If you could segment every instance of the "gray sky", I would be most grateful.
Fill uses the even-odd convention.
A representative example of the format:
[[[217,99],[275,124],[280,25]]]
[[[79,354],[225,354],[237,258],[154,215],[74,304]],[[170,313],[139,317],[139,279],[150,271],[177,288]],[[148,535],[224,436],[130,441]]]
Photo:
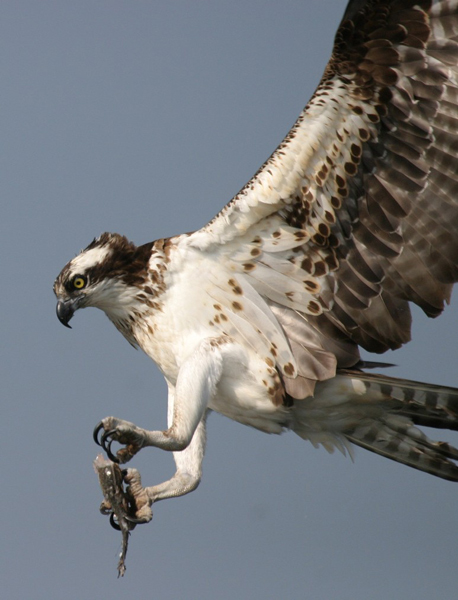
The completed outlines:
[[[56,320],[52,283],[63,264],[102,231],[118,231],[139,243],[201,227],[240,189],[281,140],[314,90],[329,55],[333,36],[346,1],[266,0],[35,1],[3,0],[0,5],[1,123],[1,177],[2,387],[0,434],[2,459],[0,594],[7,599],[91,600],[96,597],[116,598],[261,599],[366,600],[452,598],[456,596],[458,536],[457,486],[356,449],[356,462],[315,449],[290,433],[274,438],[215,415],[210,416],[207,453],[201,487],[188,497],[156,504],[152,523],[137,528],[131,538],[125,579],[115,579],[120,536],[98,512],[101,494],[91,463],[98,452],[90,436],[98,419],[111,414],[150,428],[166,426],[166,387],[151,360],[131,348],[99,310],[78,312],[70,332]],[[400,365],[389,373],[429,382],[458,386],[456,350],[457,299],[444,316],[432,322],[415,310],[414,342],[386,359]],[[147,448],[134,460],[148,486],[169,477],[174,468],[170,455]],[[442,438],[457,442],[457,436],[442,434]]]

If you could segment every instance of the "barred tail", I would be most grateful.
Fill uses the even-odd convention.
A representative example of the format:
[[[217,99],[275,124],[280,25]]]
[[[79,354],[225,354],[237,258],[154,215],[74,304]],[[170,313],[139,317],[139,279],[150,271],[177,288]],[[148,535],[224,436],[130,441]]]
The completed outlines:
[[[458,430],[458,389],[427,384],[375,374],[369,374],[356,371],[342,371],[335,379],[318,384],[315,397],[295,402],[292,429],[299,435],[317,445],[321,444],[330,451],[336,448],[351,451],[349,442],[396,461],[447,480],[458,481],[458,449],[445,442],[431,441],[416,425],[453,430]]]

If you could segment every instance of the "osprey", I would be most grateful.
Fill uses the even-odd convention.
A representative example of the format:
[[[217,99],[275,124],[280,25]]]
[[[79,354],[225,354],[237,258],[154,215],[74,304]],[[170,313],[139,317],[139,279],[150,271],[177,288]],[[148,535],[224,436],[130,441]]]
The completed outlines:
[[[195,489],[200,481],[205,442],[206,415],[212,410],[263,431],[277,434],[289,429],[314,445],[351,453],[352,443],[443,479],[458,481],[458,450],[446,443],[430,441],[417,425],[458,430],[458,390],[365,372],[358,347],[380,354],[409,342],[411,322],[409,302],[419,305],[430,318],[440,315],[458,276],[458,0],[351,0],[336,35],[333,53],[316,92],[280,146],[239,193],[202,230],[137,246],[119,234],[104,233],[65,266],[54,283],[58,319],[67,326],[77,308],[100,307],[132,346],[139,347],[155,361],[168,383],[168,430],[148,431],[121,419],[108,416],[96,427],[95,438],[117,462],[126,463],[143,447],[152,446],[174,452],[177,473],[167,482],[144,488],[150,502],[183,495]],[[125,446],[114,455],[110,446],[114,440]]]

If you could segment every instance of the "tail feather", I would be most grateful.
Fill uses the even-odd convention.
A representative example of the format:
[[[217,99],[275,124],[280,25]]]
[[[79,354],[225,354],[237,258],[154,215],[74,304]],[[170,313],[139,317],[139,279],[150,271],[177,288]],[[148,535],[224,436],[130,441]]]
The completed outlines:
[[[448,443],[432,441],[416,425],[427,426],[442,429],[458,430],[458,389],[427,384],[375,374],[370,374],[357,371],[342,371],[332,380],[318,384],[315,397],[295,402],[295,418],[292,429],[299,435],[315,444],[322,444],[328,450],[341,449],[343,439],[380,455],[417,469],[451,481],[458,481],[458,450]]]
[[[443,429],[458,430],[458,389],[393,378],[382,375],[348,372],[346,376],[357,379],[365,385],[367,395],[382,406],[386,405],[389,410],[378,417],[370,417],[364,419],[351,430],[344,433],[346,438],[353,443],[381,455],[406,465],[448,480],[458,481],[458,467],[453,461],[458,460],[458,450],[446,442],[436,442],[429,439],[416,425],[420,425]]]
[[[388,418],[384,423],[380,420],[369,419],[358,426],[350,433],[345,434],[346,438],[356,445],[406,465],[448,480],[458,481],[458,466],[451,460],[458,460],[458,450],[444,442],[436,442],[429,440],[426,435],[408,421],[407,421],[404,428],[397,423],[391,424]]]
[[[397,409],[399,413],[409,418],[416,424],[436,428],[458,430],[458,389],[454,388],[389,377],[383,375],[349,371],[344,371],[344,375],[356,378],[364,383],[369,391],[372,387],[379,392],[387,402],[398,401]]]

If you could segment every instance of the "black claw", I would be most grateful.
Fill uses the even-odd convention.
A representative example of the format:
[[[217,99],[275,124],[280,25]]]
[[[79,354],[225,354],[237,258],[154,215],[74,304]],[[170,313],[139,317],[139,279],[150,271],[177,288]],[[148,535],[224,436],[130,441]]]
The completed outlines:
[[[109,521],[110,519],[110,524],[115,530],[120,531],[121,531],[121,528],[117,522],[116,522],[114,513],[113,512],[110,514]]]
[[[102,446],[102,444],[99,440],[99,434],[102,429],[103,429],[103,424],[101,420],[95,427],[93,431],[93,437],[94,441],[98,446]]]
[[[111,445],[113,441],[113,439],[108,440],[108,444],[104,444],[104,448],[106,452],[109,459],[113,462],[119,464],[120,460],[118,458],[111,450]]]
[[[110,436],[114,431],[115,430],[110,430],[108,431],[104,431],[104,432],[101,437],[100,442],[100,446],[106,451],[107,443],[111,441],[109,438]]]

